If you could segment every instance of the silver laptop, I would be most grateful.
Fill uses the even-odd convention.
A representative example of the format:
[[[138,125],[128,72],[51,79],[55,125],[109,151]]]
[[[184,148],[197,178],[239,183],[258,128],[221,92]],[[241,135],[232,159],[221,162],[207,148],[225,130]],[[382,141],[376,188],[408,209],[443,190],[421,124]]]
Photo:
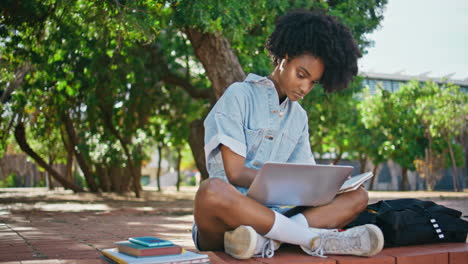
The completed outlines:
[[[351,174],[353,166],[327,165],[318,165],[285,163],[265,163],[258,173],[251,185],[248,191],[247,196],[265,205],[315,206],[318,206],[326,204],[332,201],[343,184]]]

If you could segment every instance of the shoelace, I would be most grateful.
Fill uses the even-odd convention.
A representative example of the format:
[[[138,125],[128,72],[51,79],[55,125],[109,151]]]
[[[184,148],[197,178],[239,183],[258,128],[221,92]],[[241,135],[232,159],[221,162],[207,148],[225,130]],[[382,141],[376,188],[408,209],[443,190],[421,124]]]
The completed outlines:
[[[314,251],[310,253],[311,256],[315,256],[323,258],[327,258],[328,257],[324,255],[324,252],[323,247],[319,246],[319,248],[318,248]]]
[[[323,248],[326,242],[329,238],[340,238],[334,234],[339,233],[339,230],[337,229],[332,229],[327,232],[321,232],[320,235],[320,243],[318,247],[313,251],[310,254],[309,252],[310,255],[319,257],[323,258],[327,258],[328,257],[324,255],[324,250]]]
[[[270,258],[274,256],[275,247],[274,242],[272,239],[266,239],[266,240],[263,245],[262,248],[261,254],[258,254],[253,257],[255,257]]]

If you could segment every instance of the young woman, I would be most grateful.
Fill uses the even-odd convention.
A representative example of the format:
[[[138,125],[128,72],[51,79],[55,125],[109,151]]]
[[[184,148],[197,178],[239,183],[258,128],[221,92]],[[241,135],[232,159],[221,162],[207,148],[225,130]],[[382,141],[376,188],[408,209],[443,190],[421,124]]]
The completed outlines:
[[[287,212],[282,208],[263,205],[244,195],[264,162],[315,163],[310,146],[307,114],[297,101],[309,93],[315,84],[320,82],[328,92],[344,89],[357,73],[357,60],[361,54],[349,30],[334,18],[321,12],[295,11],[282,17],[277,21],[275,30],[269,38],[266,45],[275,67],[271,75],[264,77],[251,74],[242,82],[232,84],[218,101],[205,120],[205,151],[209,178],[202,183],[195,197],[193,238],[198,250],[224,250],[235,258],[243,259],[255,256],[271,257],[282,242],[300,245],[305,252],[311,255],[322,256],[326,254],[344,254],[366,256],[377,254],[383,247],[383,233],[374,225],[361,226],[339,232],[335,229],[343,227],[352,220],[368,205],[368,194],[363,188],[336,196],[332,202],[324,206],[295,208]]]

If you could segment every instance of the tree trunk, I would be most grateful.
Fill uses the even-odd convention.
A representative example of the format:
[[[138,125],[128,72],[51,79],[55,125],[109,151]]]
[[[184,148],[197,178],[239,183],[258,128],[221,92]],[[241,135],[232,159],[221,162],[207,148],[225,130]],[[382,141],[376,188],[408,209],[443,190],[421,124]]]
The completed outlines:
[[[127,162],[128,170],[133,180],[133,189],[137,198],[140,198],[140,190],[142,190],[141,184],[140,181],[140,175],[137,171],[138,167],[134,165],[133,159],[128,148],[128,146],[123,139],[119,138],[119,140],[122,146],[127,157]]]
[[[141,166],[142,168],[141,162],[138,162],[138,160],[133,160],[133,168],[134,172],[133,177],[135,177],[137,179],[139,188],[141,190],[143,190],[141,183],[141,176],[142,178],[141,170],[142,172]],[[133,178],[132,177],[132,182],[134,182]]]
[[[47,173],[48,184],[47,188],[48,186],[48,190],[54,190],[54,187],[53,178],[50,173]],[[67,187],[66,189],[68,189]]]
[[[201,181],[209,177],[208,172],[206,166],[205,154],[204,149],[204,131],[203,120],[194,120],[190,125],[190,129],[191,133],[190,133],[188,141],[197,167],[201,175]]]
[[[37,164],[43,168],[55,179],[64,187],[72,190],[76,193],[77,192],[83,192],[84,190],[72,182],[70,182],[59,174],[55,169],[48,165],[46,161],[39,156],[29,145],[26,138],[26,133],[25,128],[23,123],[20,123],[15,126],[14,135],[16,140],[21,149],[34,160]]]
[[[81,170],[83,173],[88,186],[91,192],[99,192],[97,185],[94,179],[94,176],[91,169],[88,165],[84,156],[78,151],[77,146],[79,142],[78,141],[73,124],[67,113],[63,112],[61,116],[62,122],[64,123],[66,132],[70,143],[73,147],[74,154],[79,165]]]
[[[76,173],[77,177],[81,177],[81,175],[79,173],[80,169],[78,164],[76,160],[77,159],[73,159],[73,163],[72,167],[73,165],[73,170],[71,171],[74,171]]]
[[[237,81],[243,81],[245,78],[245,74],[230,44],[229,40],[219,34],[208,33],[204,33],[192,28],[187,28],[185,32],[192,45],[196,56],[203,65],[207,75],[211,82],[214,93],[217,99],[221,96],[229,85]],[[197,167],[201,174],[201,180],[208,178],[208,173],[206,168],[204,150],[204,137],[203,120],[196,120],[190,125],[191,131],[189,138],[189,144],[192,150]]]
[[[359,155],[360,167],[360,173],[364,173],[366,171],[367,157],[366,155]]]
[[[370,185],[369,186],[369,190],[373,190],[374,189],[374,185],[377,181],[378,176],[377,173],[379,165],[380,164],[374,164],[374,167],[372,172],[374,176],[371,179]]]
[[[127,158],[127,164],[129,173],[133,180],[133,189],[137,198],[140,198],[140,191],[142,188],[140,182],[140,178],[138,177],[139,173],[136,173],[136,168],[133,162],[133,158],[128,148],[127,140],[124,139],[113,125],[111,115],[101,103],[99,107],[102,113],[103,119],[105,127],[115,136],[121,145]]]
[[[31,187],[36,187],[36,185],[38,181],[38,173],[37,166],[34,166],[32,169],[32,183]]]
[[[73,145],[69,142],[67,142],[63,129],[60,129],[61,133],[61,138],[67,152],[67,161],[65,171],[65,178],[72,182],[73,182],[72,172],[73,166],[73,158],[74,154]]]
[[[127,191],[128,186],[130,177],[126,176],[125,172],[124,174],[124,169],[120,167],[113,166],[111,167],[106,167],[106,169],[111,180],[111,190],[113,190],[119,193],[122,193]]]
[[[402,176],[400,188],[401,191],[407,191],[408,189],[408,178],[407,171],[408,169],[404,167],[402,169]]]
[[[177,162],[176,166],[177,174],[177,181],[176,185],[177,191],[180,191],[181,175],[181,171],[180,169],[182,158],[181,148],[179,147],[176,149],[177,153]]]
[[[462,191],[459,189],[458,180],[456,163],[453,151],[450,140],[450,139],[447,133],[446,138],[447,142],[451,159],[452,163],[452,169],[453,183],[454,191],[459,192],[457,191]]]
[[[343,152],[340,151],[336,157],[332,162],[332,164],[337,165],[335,164],[339,164],[337,163],[340,162],[342,158]]]
[[[67,150],[67,157],[66,172],[65,176],[69,181],[73,182],[73,174],[72,176],[73,170],[72,172],[73,166],[73,150]]]
[[[49,182],[48,187],[49,190],[54,190],[55,186],[52,175],[49,173],[47,173],[48,181]],[[50,158],[52,157],[50,155],[48,158],[48,167],[49,165],[52,169],[53,167],[53,163],[54,159]],[[65,187],[65,189],[69,189],[67,188]]]
[[[157,182],[158,192],[161,192],[161,187],[160,180],[161,172],[162,154],[162,146],[158,144],[158,148],[157,146],[158,152],[158,160],[157,177]]]
[[[99,179],[100,179],[99,183],[99,187],[102,191],[107,192],[111,191],[112,190],[111,183],[109,177],[109,172],[106,167],[105,167],[101,165],[96,165],[95,168],[96,173],[99,175]]]
[[[463,191],[463,186],[468,186],[468,166],[466,166],[468,163],[468,127],[464,127],[466,128],[463,128],[460,134],[455,138],[458,143],[462,145],[463,150],[464,154],[464,163],[465,165],[461,174],[465,176],[460,177],[462,181],[460,188],[461,191]]]
[[[237,81],[243,81],[245,78],[245,74],[238,60],[237,56],[234,52],[230,44],[229,40],[219,34],[208,33],[204,33],[192,28],[187,28],[185,31],[194,49],[195,55],[203,65],[207,75],[213,85],[213,89],[217,99],[221,96],[229,85]]]

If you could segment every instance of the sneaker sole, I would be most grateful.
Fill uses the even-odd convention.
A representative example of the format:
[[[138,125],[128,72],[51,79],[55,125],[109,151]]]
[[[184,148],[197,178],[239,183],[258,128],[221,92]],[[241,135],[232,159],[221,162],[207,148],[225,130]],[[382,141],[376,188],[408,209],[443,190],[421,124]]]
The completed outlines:
[[[225,232],[224,237],[224,244],[225,252],[235,258],[240,259],[248,259],[252,257],[255,252],[256,242],[254,238],[257,236],[256,231],[252,227],[248,226],[240,226],[233,231]]]
[[[368,230],[370,238],[370,241],[375,242],[377,242],[377,244],[375,248],[371,251],[364,255],[362,256],[372,256],[377,254],[383,249],[384,243],[384,237],[382,232],[378,226],[370,224],[367,224],[365,225]]]

